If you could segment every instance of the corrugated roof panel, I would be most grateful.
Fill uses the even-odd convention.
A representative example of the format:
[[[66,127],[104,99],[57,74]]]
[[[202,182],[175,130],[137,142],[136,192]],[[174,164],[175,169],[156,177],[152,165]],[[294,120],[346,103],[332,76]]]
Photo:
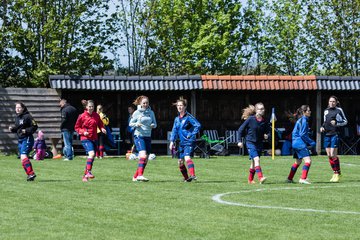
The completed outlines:
[[[337,88],[336,83],[335,81],[329,81],[330,85],[330,89],[333,90],[335,90]]]
[[[186,90],[190,90],[195,88],[194,87],[192,83],[192,81],[182,81],[187,83],[185,84],[186,86]]]
[[[256,80],[254,81],[252,81],[255,88],[254,90],[261,90],[260,83],[260,81]]]
[[[213,89],[214,88],[213,85],[213,81],[208,80],[207,82],[208,84],[209,89]]]
[[[240,90],[246,89],[246,81],[242,80],[243,81],[238,81],[240,82],[239,86],[241,86],[237,89]]]
[[[351,90],[350,84],[349,81],[345,81],[345,89],[347,90]]]
[[[170,85],[171,84],[170,81],[163,81],[165,90],[171,90]]]
[[[333,88],[336,89],[347,89],[347,81],[333,81],[335,87]]]
[[[111,86],[111,81],[109,80],[105,80],[105,89],[112,89]]]
[[[278,81],[279,85],[279,89],[282,90],[286,89],[285,88],[285,83],[288,81]]]
[[[234,81],[233,80],[229,80],[227,83],[227,86],[228,90],[234,90],[233,85],[234,87]]]
[[[172,85],[172,86],[171,90],[178,89],[180,89],[179,82],[177,81],[171,81]]]
[[[355,85],[354,90],[356,90],[360,89],[360,85],[358,80],[356,81],[354,81],[354,87]]]
[[[356,77],[346,76],[342,77],[336,76],[316,76],[312,75],[308,76],[269,76],[263,75],[259,76],[249,75],[244,76],[240,75],[233,76],[229,75],[220,76],[216,75],[193,75],[171,76],[79,76],[56,75],[51,75],[49,79],[51,87],[57,89],[67,89],[102,90],[107,91],[111,90],[124,91],[146,90],[150,91],[167,90],[192,90],[196,89],[217,90],[318,90],[360,90],[360,77]]]
[[[181,81],[185,83],[185,85],[186,89],[184,90],[190,90],[191,88],[191,82],[187,81]]]
[[[308,85],[307,87],[307,82],[302,80],[301,80],[299,82],[302,88],[300,89],[302,90],[309,89]]]
[[[152,80],[152,86],[153,90],[154,90],[158,91],[159,89],[159,85],[158,80],[154,80],[153,82]]]
[[[279,80],[275,80],[274,83],[274,90],[282,90],[281,85],[282,82],[287,82],[289,81]]]
[[[333,90],[332,82],[327,80],[326,82],[326,86],[327,88],[325,89],[332,90]]]
[[[213,82],[213,86],[215,90],[219,90],[219,85],[220,81],[218,79]]]
[[[187,82],[185,81],[180,81],[180,82],[182,86],[183,87],[179,89],[181,90],[187,90],[188,88]]]
[[[189,84],[189,90],[195,89],[199,89],[198,86],[198,82],[196,80],[193,80],[188,82]]]
[[[184,82],[180,81],[178,81],[180,82],[176,81],[177,88],[180,90],[183,90],[184,88]],[[171,83],[170,88],[170,90],[173,90],[173,87],[172,87],[174,83],[175,82],[169,82]]]
[[[354,90],[354,82],[352,81],[347,81],[349,86],[349,89],[347,90]]]
[[[194,89],[198,89],[199,83],[198,81],[194,80],[188,82],[189,86],[190,89],[188,90]]]

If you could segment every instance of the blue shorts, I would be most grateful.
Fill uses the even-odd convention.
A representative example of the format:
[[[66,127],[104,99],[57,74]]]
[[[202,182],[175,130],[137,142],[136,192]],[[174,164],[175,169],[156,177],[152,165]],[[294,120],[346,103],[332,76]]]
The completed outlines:
[[[184,159],[185,156],[188,156],[193,157],[194,155],[194,145],[187,145],[183,146],[181,145],[178,147],[177,154],[178,159]]]
[[[325,136],[324,139],[324,148],[338,148],[338,141],[339,143],[338,135],[332,135],[328,136]]]
[[[249,159],[251,160],[255,158],[256,157],[260,157],[261,155],[262,150],[262,146],[258,146],[252,143],[246,142],[247,149],[249,154]]]
[[[32,135],[25,138],[21,139],[18,140],[18,148],[19,154],[21,154],[28,155],[32,149],[32,148],[34,144],[34,139]]]
[[[135,136],[134,137],[134,141],[136,148],[137,151],[146,151],[148,154],[151,153],[151,137]]]
[[[299,149],[293,149],[294,152],[293,157],[293,158],[298,159],[304,159],[302,158],[310,156],[310,151],[306,148],[303,148]]]
[[[96,151],[97,147],[97,141],[89,140],[82,140],[81,142],[86,152],[87,155],[90,151]]]

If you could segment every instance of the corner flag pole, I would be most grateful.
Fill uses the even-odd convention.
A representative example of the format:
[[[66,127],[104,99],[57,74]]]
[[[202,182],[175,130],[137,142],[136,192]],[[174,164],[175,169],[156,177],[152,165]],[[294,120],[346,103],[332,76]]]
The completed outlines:
[[[276,119],[275,112],[275,108],[272,108],[271,120],[272,126],[272,152],[271,150],[272,154],[272,160],[274,160],[275,156],[275,123]]]

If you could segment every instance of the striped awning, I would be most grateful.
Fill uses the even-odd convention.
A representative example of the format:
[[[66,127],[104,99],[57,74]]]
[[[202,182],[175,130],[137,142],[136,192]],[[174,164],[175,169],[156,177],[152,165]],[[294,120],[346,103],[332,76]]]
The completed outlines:
[[[202,89],[202,81],[200,75],[169,76],[94,76],[96,77],[88,76],[78,76],[56,75],[51,75],[49,78],[51,88],[60,89],[83,90],[92,90],[115,91],[152,91],[191,90]]]
[[[317,80],[318,90],[360,90],[360,77],[353,77],[349,76],[345,77],[335,76],[316,76]]]
[[[253,75],[244,75],[234,76],[228,75],[224,76],[214,75],[202,75],[204,89],[211,90],[317,90],[316,80],[316,76],[275,76],[261,75],[257,76]]]
[[[80,90],[124,91],[170,91],[193,90],[209,90],[213,91],[220,90],[245,90],[249,91],[256,90],[264,91],[299,90],[307,91],[312,90],[360,90],[360,77],[323,76],[317,76],[313,75],[305,76],[298,76],[242,75],[193,75],[171,76],[81,76],[59,75],[51,75],[49,78],[51,88],[57,89]]]

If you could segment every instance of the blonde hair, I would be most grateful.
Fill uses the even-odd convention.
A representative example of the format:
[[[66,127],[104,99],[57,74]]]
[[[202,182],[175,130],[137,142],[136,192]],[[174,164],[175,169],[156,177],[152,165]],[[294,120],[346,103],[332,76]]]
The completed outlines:
[[[249,105],[249,106],[243,109],[242,111],[243,113],[241,118],[245,120],[256,113],[255,106],[253,105]]]
[[[95,105],[93,100],[87,100],[86,106],[88,106],[90,104]]]
[[[250,105],[247,107],[243,109],[243,113],[241,118],[245,120],[251,116],[256,114],[256,109],[260,106],[264,106],[264,104],[260,102],[258,103],[256,103],[254,107],[254,105]]]
[[[178,106],[176,105],[180,102],[182,102],[185,107],[187,107],[187,103],[188,105],[187,100],[188,99],[183,98],[183,96],[180,96],[180,98],[176,100],[177,101],[172,104],[174,106]]]
[[[138,97],[134,100],[133,104],[136,105],[140,105],[142,100],[146,98],[146,99],[150,100],[149,99],[147,96],[143,95],[142,95]]]

